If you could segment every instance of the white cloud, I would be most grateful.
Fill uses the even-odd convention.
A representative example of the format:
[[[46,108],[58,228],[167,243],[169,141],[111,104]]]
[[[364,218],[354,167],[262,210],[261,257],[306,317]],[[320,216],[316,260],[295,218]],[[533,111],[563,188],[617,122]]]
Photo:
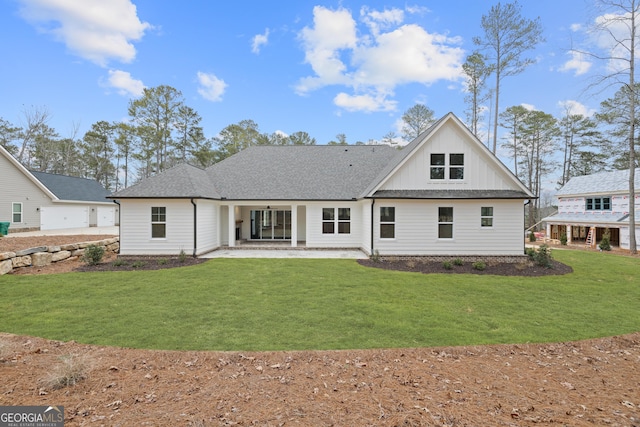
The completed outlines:
[[[129,72],[118,70],[109,70],[108,86],[116,88],[119,94],[125,96],[130,96],[139,97],[143,95],[145,86],[141,80],[137,80],[132,77]]]
[[[334,99],[334,104],[348,111],[362,111],[366,112],[383,111],[394,111],[398,102],[386,99],[386,97],[382,95],[351,95],[341,92]]]
[[[582,24],[578,23],[573,23],[575,24],[571,24],[570,27],[571,31],[576,32],[581,31],[583,27],[582,28]]]
[[[305,94],[322,87],[338,85],[350,88],[354,93],[341,92],[334,99],[335,104],[350,111],[387,111],[395,109],[396,102],[388,99],[397,85],[415,83],[429,85],[442,80],[457,82],[462,78],[461,67],[464,51],[460,46],[462,42],[460,38],[429,32],[417,24],[403,24],[405,11],[398,9],[379,11],[362,8],[359,17],[370,32],[359,29],[350,11],[343,8],[332,10],[317,5],[314,9],[314,23],[312,28],[306,26],[300,34],[305,54],[305,60],[311,67],[315,74],[299,80],[296,90],[298,94]]]
[[[264,34],[259,34],[254,36],[252,40],[252,52],[256,54],[258,54],[259,53],[262,46],[267,44],[268,42],[269,35],[270,31],[267,27]]]
[[[577,101],[573,100],[558,101],[558,106],[562,111],[563,115],[567,113],[573,115],[581,115],[585,117],[589,117],[593,116],[597,110],[589,108],[583,104]]]
[[[521,106],[527,110],[530,111],[538,111],[538,110],[534,105],[530,104],[522,103]]]
[[[64,43],[70,51],[76,55],[105,67],[110,60],[116,60],[122,62],[130,62],[136,57],[136,51],[132,42],[140,40],[143,36],[145,31],[151,27],[150,23],[143,22],[138,18],[136,6],[129,0],[85,0],[81,1],[73,0],[20,0],[22,5],[21,13],[24,18],[31,22],[44,32],[52,34],[60,41]]]
[[[568,54],[572,57],[560,67],[559,71],[565,72],[569,72],[573,71],[575,76],[579,76],[584,74],[588,72],[592,65],[592,63],[586,59],[585,55],[579,52],[572,51]]]
[[[604,56],[610,59],[607,64],[607,68],[609,72],[627,71],[629,66],[628,62],[630,47],[629,42],[630,36],[631,14],[606,14],[596,17],[594,25],[603,30],[591,32],[591,42],[601,49],[605,54]]]
[[[201,72],[197,72],[197,77],[199,85],[198,92],[202,97],[210,101],[215,101],[213,102],[221,101],[227,85],[224,81],[213,74]]]

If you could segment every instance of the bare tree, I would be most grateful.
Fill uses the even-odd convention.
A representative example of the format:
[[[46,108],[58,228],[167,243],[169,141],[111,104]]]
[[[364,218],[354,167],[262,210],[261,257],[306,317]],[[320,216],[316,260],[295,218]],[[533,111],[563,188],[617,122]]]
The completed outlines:
[[[22,122],[21,144],[18,150],[18,155],[17,160],[24,165],[30,165],[29,151],[39,133],[42,132],[44,127],[51,118],[49,111],[46,107],[35,107],[33,106],[29,109],[23,109],[22,114]]]
[[[592,86],[618,86],[626,89],[627,98],[628,132],[627,132],[629,156],[629,248],[632,254],[637,254],[637,246],[635,228],[635,170],[636,166],[635,145],[636,107],[638,95],[635,80],[635,56],[636,46],[639,41],[637,36],[640,17],[640,0],[595,0],[599,8],[599,14],[591,28],[592,32],[604,36],[609,41],[609,45],[601,52],[573,49],[575,51],[607,62],[607,74],[600,75]]]

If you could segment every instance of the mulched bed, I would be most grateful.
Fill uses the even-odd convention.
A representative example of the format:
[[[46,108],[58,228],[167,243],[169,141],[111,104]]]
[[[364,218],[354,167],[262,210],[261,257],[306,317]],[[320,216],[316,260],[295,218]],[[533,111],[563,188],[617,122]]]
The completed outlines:
[[[82,264],[73,271],[84,272],[111,271],[118,271],[157,270],[169,268],[184,267],[195,265],[205,262],[208,259],[194,258],[192,256],[182,257],[143,256],[119,256],[115,259],[93,265]]]
[[[473,267],[473,262],[465,262],[461,265],[451,265],[450,269],[445,268],[444,261],[440,262],[424,260],[419,258],[405,260],[401,259],[382,259],[375,261],[370,259],[358,260],[358,264],[369,267],[409,272],[417,272],[427,274],[433,273],[450,274],[468,274],[535,277],[535,276],[562,275],[574,272],[571,267],[557,261],[553,260],[550,268],[543,267],[527,261],[520,263],[499,262],[487,261],[485,270],[479,270]]]

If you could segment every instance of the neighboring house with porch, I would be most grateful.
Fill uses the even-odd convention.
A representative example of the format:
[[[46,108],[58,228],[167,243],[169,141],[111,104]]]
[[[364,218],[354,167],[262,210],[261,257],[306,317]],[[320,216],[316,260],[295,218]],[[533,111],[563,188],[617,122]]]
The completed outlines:
[[[456,116],[449,113],[401,150],[383,145],[337,146],[252,146],[206,169],[182,164],[111,195],[120,205],[120,253],[126,255],[170,255],[184,251],[195,256],[223,247],[233,247],[247,241],[284,242],[290,247],[323,248],[357,248],[368,254],[393,255],[445,255],[516,256],[524,254],[524,203],[535,196],[466,127]]]
[[[571,178],[557,193],[558,203],[558,212],[543,219],[546,224],[546,234],[549,238],[560,240],[565,234],[568,243],[583,244],[594,247],[600,242],[605,232],[610,232],[610,244],[625,249],[629,249],[629,170],[616,170]],[[636,221],[636,241],[640,241],[639,195],[635,195]],[[635,183],[637,189],[640,184],[640,169],[635,170]]]
[[[0,146],[0,169],[2,173],[0,179],[0,222],[10,222],[9,231],[43,230],[97,226],[112,226],[118,223],[118,206],[106,197],[110,194],[98,181],[83,178],[32,171],[28,170],[13,157],[4,147]]]

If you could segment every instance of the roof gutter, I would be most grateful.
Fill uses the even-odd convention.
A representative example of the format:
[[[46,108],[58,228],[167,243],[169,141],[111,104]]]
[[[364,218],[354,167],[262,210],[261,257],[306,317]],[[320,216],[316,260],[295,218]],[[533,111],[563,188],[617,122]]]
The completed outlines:
[[[193,222],[194,226],[193,233],[193,251],[192,255],[195,259],[196,258],[197,248],[197,206],[194,200],[194,198],[191,198],[190,201],[194,208],[193,215]]]
[[[120,253],[121,239],[121,207],[120,203],[116,200],[114,198],[113,203],[114,203],[118,205],[118,254]]]

